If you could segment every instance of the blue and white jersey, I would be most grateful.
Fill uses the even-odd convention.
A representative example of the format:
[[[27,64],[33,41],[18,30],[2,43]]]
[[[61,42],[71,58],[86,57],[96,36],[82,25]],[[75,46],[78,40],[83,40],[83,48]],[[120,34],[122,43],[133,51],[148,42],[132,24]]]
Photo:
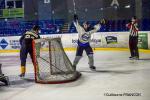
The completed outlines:
[[[86,45],[87,43],[88,45],[91,40],[91,35],[99,30],[101,26],[100,24],[95,25],[93,30],[86,32],[82,26],[80,25],[78,21],[75,21],[74,24],[78,33],[78,38],[79,42],[78,43],[82,44],[80,45],[84,44],[83,45],[85,44]]]

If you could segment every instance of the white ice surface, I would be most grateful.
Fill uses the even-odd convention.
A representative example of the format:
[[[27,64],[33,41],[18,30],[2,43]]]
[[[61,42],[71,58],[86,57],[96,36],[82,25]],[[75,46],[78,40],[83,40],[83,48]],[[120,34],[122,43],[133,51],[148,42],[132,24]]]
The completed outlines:
[[[142,53],[140,55],[140,60],[138,61],[131,61],[128,59],[129,55],[129,52],[125,51],[96,51],[94,55],[95,61],[95,67],[96,65],[98,71],[97,72],[93,72],[89,70],[88,65],[88,59],[84,52],[83,57],[79,63],[77,67],[77,71],[81,71],[82,75],[82,77],[76,81],[71,83],[61,84],[38,84],[34,83],[33,77],[33,67],[30,58],[27,62],[27,76],[26,76],[28,80],[23,80],[18,77],[18,75],[20,71],[20,67],[19,54],[0,54],[0,63],[2,63],[3,64],[2,69],[4,74],[8,76],[9,76],[11,85],[9,87],[1,86],[0,87],[0,100],[150,100],[150,54],[146,54]],[[140,96],[106,96],[103,94],[111,94],[111,93],[115,94],[134,93],[139,93],[142,95]],[[71,51],[73,52],[67,52],[67,54],[72,62],[75,56],[75,52]]]

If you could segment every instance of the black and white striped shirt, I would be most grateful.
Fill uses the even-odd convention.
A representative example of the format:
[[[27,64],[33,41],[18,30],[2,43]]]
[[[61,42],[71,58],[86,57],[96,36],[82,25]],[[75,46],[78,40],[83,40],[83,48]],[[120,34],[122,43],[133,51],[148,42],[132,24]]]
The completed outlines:
[[[131,24],[130,22],[130,28],[129,26],[130,30],[130,36],[135,37],[139,36],[138,35],[138,30],[137,23],[136,22],[132,22]]]

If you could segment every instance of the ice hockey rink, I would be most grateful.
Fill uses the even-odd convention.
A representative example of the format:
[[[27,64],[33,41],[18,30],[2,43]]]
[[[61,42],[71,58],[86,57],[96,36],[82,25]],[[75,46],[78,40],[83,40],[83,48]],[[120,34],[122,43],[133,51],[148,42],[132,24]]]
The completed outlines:
[[[21,80],[18,76],[20,71],[20,68],[19,53],[0,53],[0,61],[2,64],[2,69],[4,74],[9,77],[10,82],[10,86],[1,86],[0,89],[0,100],[149,100],[150,96],[150,91],[149,93],[150,87],[150,53],[146,52],[140,51],[140,60],[130,60],[128,59],[129,55],[129,51],[127,50],[100,50],[96,50],[94,55],[95,63],[96,68],[97,66],[97,71],[95,72],[91,71],[88,67],[88,59],[85,53],[83,56],[76,69],[82,73],[82,75],[77,81],[69,83],[61,84],[38,84],[34,82],[33,66],[29,57],[28,61],[27,66],[27,71],[26,78]],[[71,61],[72,62],[75,56],[75,51],[66,51],[66,52],[68,56]]]

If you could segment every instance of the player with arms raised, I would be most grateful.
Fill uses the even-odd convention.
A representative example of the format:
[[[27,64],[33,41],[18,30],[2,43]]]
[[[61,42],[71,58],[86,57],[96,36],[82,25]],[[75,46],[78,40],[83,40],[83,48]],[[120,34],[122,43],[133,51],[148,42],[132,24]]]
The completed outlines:
[[[95,65],[94,67],[93,51],[90,45],[91,37],[91,35],[99,30],[101,26],[100,23],[100,21],[96,26],[95,24],[94,29],[91,30],[90,27],[90,25],[86,22],[83,23],[83,27],[79,24],[78,19],[78,17],[75,13],[74,18],[74,26],[75,26],[78,33],[78,44],[76,54],[76,56],[73,63],[73,66],[76,70],[76,66],[81,58],[82,58],[83,51],[85,50],[87,55],[89,59],[89,65],[90,69],[95,71],[96,69]]]

